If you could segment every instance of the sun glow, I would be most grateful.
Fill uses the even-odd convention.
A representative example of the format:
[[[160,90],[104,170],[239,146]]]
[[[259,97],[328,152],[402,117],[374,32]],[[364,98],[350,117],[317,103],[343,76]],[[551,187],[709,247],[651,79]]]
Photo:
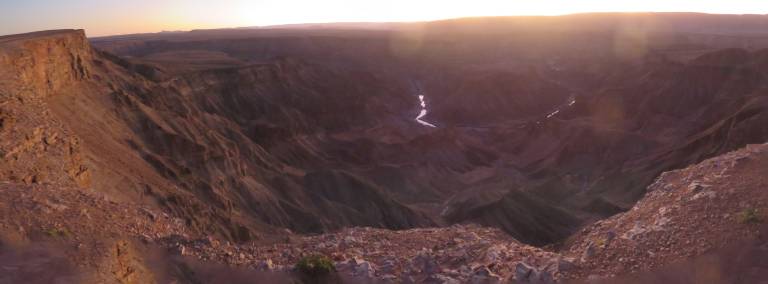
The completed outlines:
[[[61,28],[84,28],[90,36],[101,35],[169,30],[180,30],[273,25],[299,23],[420,21],[475,16],[530,15],[557,15],[588,12],[636,12],[643,11],[666,12],[672,11],[741,14],[767,14],[768,10],[765,0],[650,0],[646,1],[592,0],[540,0],[536,1],[508,0],[474,0],[470,1],[438,0],[222,0],[215,1],[195,0],[144,0],[126,1],[104,0],[100,1],[88,0],[58,1],[54,0],[29,0],[25,1],[0,1],[0,34],[16,33],[28,31]]]
[[[768,6],[761,0],[722,1],[692,0],[681,1],[659,0],[644,1],[566,0],[548,0],[532,1],[510,0],[480,0],[466,1],[422,0],[418,1],[410,0],[369,1],[361,0],[354,1],[340,0],[310,1],[292,0],[281,0],[279,1],[241,1],[242,9],[240,15],[242,22],[257,25],[267,25],[291,23],[326,22],[418,21],[477,16],[528,15],[558,15],[588,12],[679,12],[734,13],[738,14],[749,13],[768,13]],[[272,11],[285,11],[276,14]]]

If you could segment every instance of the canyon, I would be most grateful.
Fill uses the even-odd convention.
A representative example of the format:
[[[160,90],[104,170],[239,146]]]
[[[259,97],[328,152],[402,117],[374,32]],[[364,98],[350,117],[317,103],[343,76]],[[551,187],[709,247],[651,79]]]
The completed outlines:
[[[277,282],[296,280],[293,267],[304,255],[321,254],[332,256],[343,282],[496,283],[506,281],[549,283],[557,281],[644,281],[636,273],[658,273],[674,262],[728,254],[733,239],[760,242],[764,235],[760,222],[740,222],[740,214],[765,209],[768,127],[768,28],[767,16],[672,13],[606,14],[547,17],[494,17],[397,24],[374,28],[352,25],[296,26],[211,30],[87,38],[83,30],[58,30],[0,37],[0,245],[0,264],[15,271],[0,281],[64,281],[101,283],[206,282],[209,273]],[[51,246],[36,259],[4,258]],[[40,263],[58,267],[66,272],[34,275]]]

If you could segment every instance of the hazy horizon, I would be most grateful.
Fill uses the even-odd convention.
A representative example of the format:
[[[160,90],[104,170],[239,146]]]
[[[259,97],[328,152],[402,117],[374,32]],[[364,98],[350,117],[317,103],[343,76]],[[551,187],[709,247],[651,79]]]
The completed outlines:
[[[53,29],[85,29],[89,37],[126,34],[201,29],[230,28],[298,24],[358,22],[413,22],[468,17],[499,16],[549,16],[597,12],[692,12],[716,14],[768,14],[768,5],[756,0],[718,1],[658,1],[630,2],[589,0],[576,2],[563,0],[525,1],[481,0],[470,2],[444,2],[433,0],[415,2],[402,0],[388,1],[376,1],[372,0],[356,1],[337,0],[315,1],[292,0],[288,1],[264,0],[259,1],[223,0],[212,4],[199,0],[186,1],[176,0],[157,1],[141,0],[129,2],[84,0],[61,3],[50,0],[32,0],[23,2],[0,1],[0,35],[14,34]]]

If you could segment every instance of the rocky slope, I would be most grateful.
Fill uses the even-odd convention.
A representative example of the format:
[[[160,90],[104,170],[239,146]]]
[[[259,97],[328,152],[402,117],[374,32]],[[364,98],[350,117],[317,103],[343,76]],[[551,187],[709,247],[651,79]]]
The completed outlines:
[[[362,227],[343,230],[335,233],[309,237],[289,236],[284,242],[266,246],[221,244],[214,240],[181,240],[175,239],[163,240],[171,247],[175,247],[186,255],[208,260],[214,260],[263,271],[292,272],[300,257],[320,254],[331,256],[339,273],[354,282],[415,283],[451,283],[462,282],[485,283],[497,283],[504,280],[525,277],[553,280],[559,269],[569,269],[574,264],[554,253],[520,243],[499,230],[471,225],[455,225],[450,227],[415,229],[395,231]],[[547,267],[547,271],[537,271],[537,267]]]
[[[586,227],[572,237],[564,250],[566,255],[580,259],[578,270],[572,276],[585,276],[590,274],[617,275],[646,270],[721,249],[745,239],[764,238],[765,209],[768,204],[768,196],[765,191],[768,181],[764,174],[768,166],[768,144],[754,145],[710,159],[684,169],[663,173],[648,189],[648,193],[630,210]]]
[[[329,255],[333,260],[343,280],[357,282],[377,282],[496,283],[507,281],[526,283],[548,283],[589,277],[593,282],[612,277],[632,272],[658,271],[672,263],[690,260],[725,249],[744,241],[764,238],[765,207],[768,202],[762,191],[768,183],[763,174],[768,165],[768,144],[755,145],[708,160],[688,168],[663,174],[649,189],[649,194],[628,211],[580,230],[561,250],[548,251],[522,244],[497,229],[468,225],[395,231],[370,228],[355,228],[317,236],[287,235],[283,240],[269,244],[236,244],[214,238],[187,234],[182,222],[148,209],[128,206],[109,200],[106,196],[73,188],[53,188],[49,186],[24,186],[4,183],[2,187],[3,233],[5,246],[24,247],[24,242],[44,240],[72,245],[63,253],[86,269],[106,269],[100,277],[117,277],[128,282],[152,276],[155,271],[144,267],[147,257],[140,247],[152,244],[167,248],[172,254],[254,270],[287,275],[276,279],[291,279],[295,262],[303,256],[317,254]],[[720,284],[761,278],[758,272],[724,275],[722,269],[729,269],[727,263],[707,267],[720,278],[707,278]],[[145,243],[117,242],[118,251],[137,246],[130,256],[104,254],[102,248],[110,237],[141,240]],[[31,264],[15,262],[3,269],[35,269]],[[55,279],[90,279],[79,273],[71,273]],[[699,276],[678,272],[678,278],[693,281]],[[707,261],[723,262],[726,254],[716,254]],[[22,277],[26,272],[20,272],[8,277]],[[131,273],[120,274],[121,268]],[[103,265],[104,260],[116,264]],[[640,281],[631,278],[620,281]]]
[[[649,193],[630,210],[586,227],[570,238],[563,248],[548,251],[522,244],[499,230],[471,225],[455,225],[450,227],[396,231],[368,228],[357,228],[316,236],[290,236],[280,243],[265,246],[221,244],[214,240],[164,240],[168,245],[196,258],[211,259],[265,271],[291,271],[299,258],[307,255],[320,254],[332,257],[340,273],[358,282],[498,283],[510,281],[517,283],[548,283],[587,280],[591,283],[611,283],[615,281],[642,283],[643,279],[665,279],[671,281],[664,269],[675,263],[694,261],[697,268],[708,274],[689,274],[686,269],[671,273],[677,281],[709,281],[713,283],[735,283],[762,279],[760,272],[768,268],[754,261],[739,263],[744,266],[728,265],[726,256],[734,254],[734,245],[756,241],[757,257],[765,248],[765,210],[768,200],[764,190],[768,183],[764,173],[768,166],[768,144],[758,144],[725,154],[683,169],[664,173],[648,188]],[[701,267],[700,261],[714,264]]]
[[[120,203],[103,194],[74,187],[35,184],[23,185],[17,183],[1,182],[0,189],[0,262],[3,271],[0,282],[7,283],[115,283],[146,283],[155,281],[157,273],[148,261],[147,245],[139,240],[148,237],[168,237],[172,235],[187,235],[183,220],[131,204]]]

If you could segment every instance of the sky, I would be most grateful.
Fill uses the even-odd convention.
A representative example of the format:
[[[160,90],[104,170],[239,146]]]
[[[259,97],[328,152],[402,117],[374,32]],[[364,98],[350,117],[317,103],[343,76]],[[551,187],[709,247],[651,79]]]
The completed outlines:
[[[0,0],[0,35],[21,33],[49,29],[74,28],[85,29],[88,36],[100,36],[132,33],[198,29],[257,26],[299,23],[408,21],[419,21],[474,16],[537,15],[557,15],[586,12],[694,12],[740,14],[768,14],[768,0],[631,0],[460,0],[231,0],[66,0]]]

